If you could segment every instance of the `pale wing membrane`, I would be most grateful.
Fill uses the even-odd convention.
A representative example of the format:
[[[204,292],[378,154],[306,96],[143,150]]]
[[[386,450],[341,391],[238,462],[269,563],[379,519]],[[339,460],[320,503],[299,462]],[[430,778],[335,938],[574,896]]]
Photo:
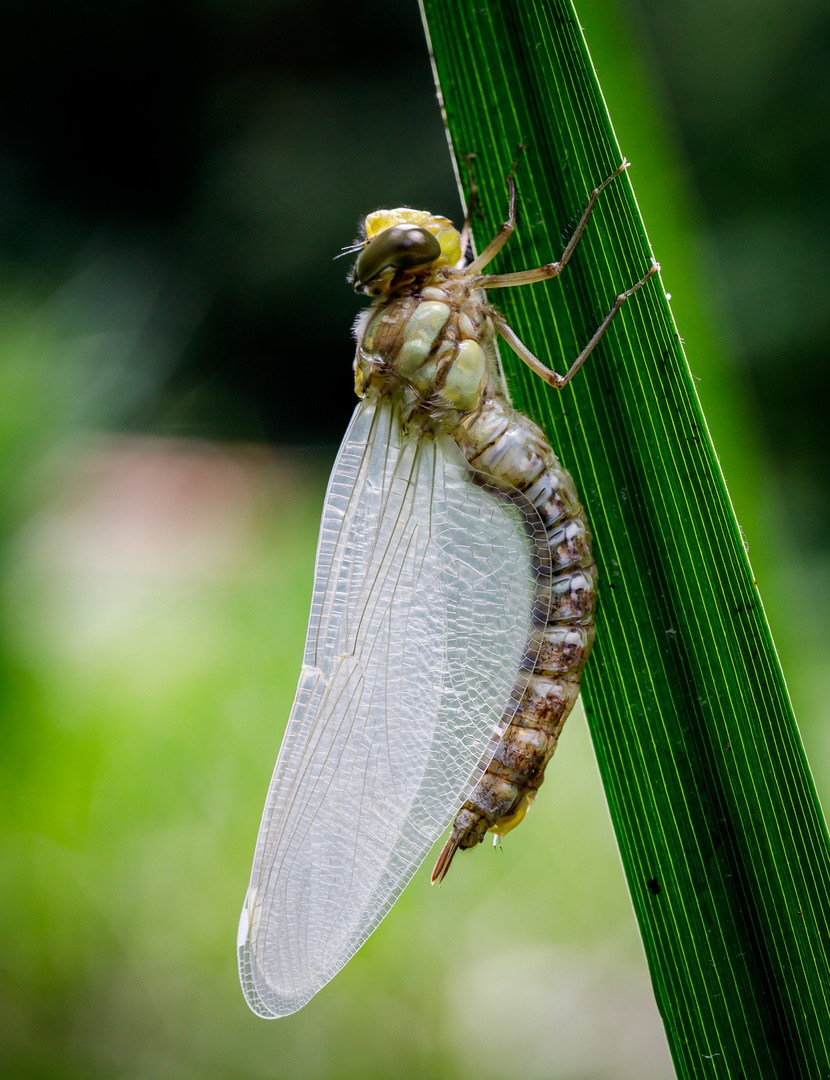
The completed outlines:
[[[291,715],[268,794],[239,933],[239,957],[243,988],[253,1010],[263,1016],[284,1016],[300,1008],[346,963],[382,920],[470,790],[515,707],[514,683],[528,637],[533,599],[529,544],[519,511],[471,482],[468,464],[450,438],[403,436],[398,414],[390,404],[359,404],[335,464],[323,513],[305,661]]]

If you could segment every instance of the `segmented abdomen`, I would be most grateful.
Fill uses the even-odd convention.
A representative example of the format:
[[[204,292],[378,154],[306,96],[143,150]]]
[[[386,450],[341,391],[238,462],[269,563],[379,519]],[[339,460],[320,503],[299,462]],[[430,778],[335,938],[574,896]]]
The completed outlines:
[[[597,572],[591,553],[591,541],[571,476],[561,466],[538,426],[499,397],[493,397],[464,419],[452,435],[473,468],[503,497],[511,498],[522,510],[531,537],[535,590],[533,628],[514,693],[520,701],[488,768],[455,818],[452,832],[433,872],[433,880],[443,878],[456,850],[479,844],[487,830],[503,834],[520,822],[543,780],[544,770],[557,745],[559,733],[577,697],[581,672],[593,643]]]

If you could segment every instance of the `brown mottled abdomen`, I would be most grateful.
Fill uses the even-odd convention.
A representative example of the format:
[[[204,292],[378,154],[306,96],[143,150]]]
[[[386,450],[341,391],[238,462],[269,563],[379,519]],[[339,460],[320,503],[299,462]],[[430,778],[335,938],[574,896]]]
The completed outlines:
[[[535,581],[533,625],[514,695],[520,700],[489,765],[455,819],[452,831],[433,872],[433,881],[443,878],[457,850],[478,844],[488,830],[502,835],[520,823],[544,778],[544,770],[555,749],[563,725],[578,695],[580,676],[593,642],[597,571],[591,553],[591,541],[571,477],[560,465],[538,426],[499,397],[491,397],[452,434],[472,466],[485,475],[489,487],[514,501],[523,511],[532,542],[532,562]]]

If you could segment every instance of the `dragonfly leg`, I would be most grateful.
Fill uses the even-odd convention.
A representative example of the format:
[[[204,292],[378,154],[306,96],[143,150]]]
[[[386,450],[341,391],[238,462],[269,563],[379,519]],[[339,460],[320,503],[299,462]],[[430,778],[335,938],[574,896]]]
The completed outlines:
[[[652,259],[652,265],[648,272],[632,287],[618,295],[610,310],[593,334],[589,342],[574,361],[567,373],[563,376],[544,365],[521,341],[500,313],[493,311],[490,316],[498,333],[523,362],[550,385],[558,389],[564,388],[598,344],[608,327],[627,299],[640,289],[660,268],[658,263]]]
[[[589,218],[601,193],[623,172],[630,166],[624,158],[620,166],[596,188],[592,192],[587,205],[559,260],[533,269],[511,273],[485,276],[476,286],[485,289],[490,289],[529,284],[557,277],[567,264],[586,227]],[[467,269],[471,271],[480,270],[486,263],[481,261],[499,240],[508,223],[505,223],[499,233],[481,256]],[[508,233],[486,261],[490,260],[503,245],[510,234]],[[512,200],[511,205],[515,215],[515,185],[511,188]]]
[[[476,156],[473,152],[463,156],[467,172],[469,191],[464,223],[460,237],[460,249],[462,256],[466,256],[467,249],[469,244],[473,213],[478,192],[478,188],[475,182],[472,162]]]
[[[477,274],[490,262],[508,241],[515,229],[516,215],[517,191],[514,176],[519,157],[524,148],[524,144],[519,144],[516,155],[506,180],[509,196],[507,218],[500,227],[497,233],[484,250],[466,269],[467,274]],[[470,210],[468,206],[468,218],[465,222],[464,231],[467,232]]]

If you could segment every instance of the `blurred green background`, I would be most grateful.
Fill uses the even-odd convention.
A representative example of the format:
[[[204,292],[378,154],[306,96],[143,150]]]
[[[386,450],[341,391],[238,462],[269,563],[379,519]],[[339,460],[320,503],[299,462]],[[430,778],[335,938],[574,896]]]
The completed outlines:
[[[535,810],[499,857],[484,848],[462,860],[439,893],[422,870],[385,924],[337,979],[298,1015],[269,1024],[249,1014],[237,985],[234,942],[259,816],[300,664],[322,489],[352,405],[350,324],[360,307],[332,256],[352,239],[360,215],[380,205],[420,205],[459,218],[459,206],[415,3],[252,0],[5,1],[0,49],[0,701],[2,831],[0,1013],[5,1076],[25,1078],[172,1078],[500,1076],[650,1080],[671,1073],[583,719],[576,713]],[[828,620],[830,573],[828,390],[830,15],[819,1],[587,0],[578,8],[676,313],[772,623],[821,795],[830,787]]]

